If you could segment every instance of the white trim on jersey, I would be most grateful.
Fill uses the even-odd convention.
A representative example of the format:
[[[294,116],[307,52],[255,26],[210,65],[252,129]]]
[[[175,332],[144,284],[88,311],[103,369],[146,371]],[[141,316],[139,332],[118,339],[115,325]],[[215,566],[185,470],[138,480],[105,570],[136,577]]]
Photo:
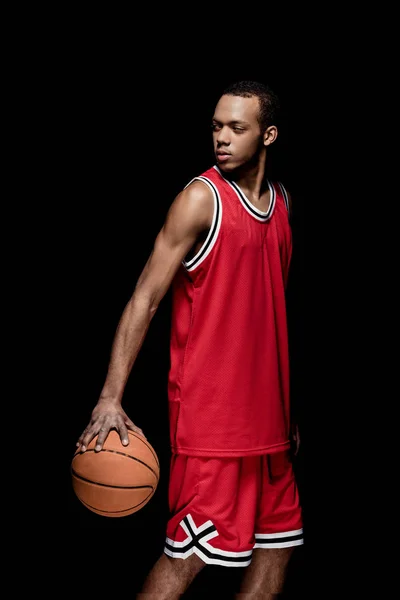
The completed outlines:
[[[222,202],[217,188],[213,182],[204,176],[199,176],[192,179],[185,187],[185,188],[191,183],[196,180],[202,181],[204,183],[211,189],[214,199],[214,211],[212,223],[209,232],[205,241],[201,248],[195,256],[188,261],[182,260],[183,265],[187,271],[192,271],[202,263],[211,251],[216,242],[221,225],[222,219]]]
[[[219,535],[215,526],[210,519],[197,528],[191,515],[187,513],[187,516],[179,523],[187,535],[184,541],[176,541],[166,537],[166,544],[163,551],[170,557],[185,559],[193,553],[197,554],[205,563],[223,566],[245,567],[250,564],[252,556],[252,550],[238,552],[222,550],[212,546],[207,542],[211,539]]]
[[[225,178],[223,174],[217,165],[214,165],[214,168],[221,176],[230,186],[235,192],[246,211],[252,216],[259,221],[264,222],[271,218],[274,211],[276,200],[276,192],[274,187],[268,179],[267,182],[270,192],[271,198],[269,207],[267,211],[262,211],[255,207],[249,200],[244,193],[236,183]]]
[[[284,200],[289,216],[290,216],[290,207],[289,203],[288,194],[284,186],[281,182],[278,181],[278,184],[282,192],[282,193]]]
[[[256,542],[253,548],[284,548],[301,545],[304,543],[303,532],[303,528],[299,529],[285,532],[278,533],[260,534],[255,533],[255,538]]]

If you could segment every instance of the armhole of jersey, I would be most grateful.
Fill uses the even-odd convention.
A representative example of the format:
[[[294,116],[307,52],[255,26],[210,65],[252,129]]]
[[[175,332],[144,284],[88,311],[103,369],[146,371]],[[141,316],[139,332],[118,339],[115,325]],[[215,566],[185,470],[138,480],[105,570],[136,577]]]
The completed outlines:
[[[206,184],[212,190],[214,201],[214,211],[212,223],[206,239],[199,251],[193,258],[188,261],[182,260],[183,265],[187,271],[193,271],[197,266],[203,262],[210,252],[215,244],[220,229],[222,217],[222,202],[217,188],[213,182],[204,176],[199,176],[192,179],[184,188],[188,187],[193,181],[198,180]]]
[[[289,203],[288,194],[285,188],[281,182],[278,182],[279,187],[282,193],[285,204],[289,217],[291,216],[290,212],[290,208]]]

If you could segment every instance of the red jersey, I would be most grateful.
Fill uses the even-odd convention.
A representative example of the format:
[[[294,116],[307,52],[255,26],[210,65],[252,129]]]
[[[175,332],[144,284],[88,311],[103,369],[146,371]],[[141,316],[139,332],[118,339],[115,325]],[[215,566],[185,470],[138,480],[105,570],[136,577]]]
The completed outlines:
[[[195,456],[233,457],[277,452],[289,448],[290,419],[289,414],[289,360],[285,292],[292,250],[292,241],[287,194],[282,184],[269,182],[270,204],[267,212],[260,211],[250,202],[237,184],[226,179],[216,165],[191,181],[200,180],[211,189],[214,197],[214,214],[211,228],[201,249],[193,258],[183,260],[172,282],[172,312],[168,393],[171,449],[173,453]]]

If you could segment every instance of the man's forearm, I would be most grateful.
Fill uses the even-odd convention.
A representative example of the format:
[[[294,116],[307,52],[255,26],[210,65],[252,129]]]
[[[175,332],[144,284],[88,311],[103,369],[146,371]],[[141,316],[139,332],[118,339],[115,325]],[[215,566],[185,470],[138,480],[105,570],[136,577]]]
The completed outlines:
[[[107,400],[121,403],[126,384],[135,361],[146,335],[155,310],[146,298],[138,294],[134,294],[126,306],[122,314],[114,337],[106,380],[100,396],[100,400]]]

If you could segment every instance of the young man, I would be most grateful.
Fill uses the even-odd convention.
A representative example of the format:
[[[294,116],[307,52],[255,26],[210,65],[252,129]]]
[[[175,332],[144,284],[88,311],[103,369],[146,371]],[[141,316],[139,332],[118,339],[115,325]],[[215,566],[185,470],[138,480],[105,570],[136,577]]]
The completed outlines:
[[[266,176],[267,153],[278,136],[277,121],[279,102],[273,91],[258,82],[243,81],[226,88],[217,103],[212,122],[216,164],[189,182],[174,200],[116,330],[107,377],[89,424],[77,442],[82,452],[97,434],[96,450],[100,450],[111,428],[118,430],[123,445],[128,444],[127,428],[145,436],[122,409],[124,388],[151,321],[166,291],[172,286],[173,299],[168,388],[170,438],[172,452],[169,485],[170,518],[167,524],[164,552],[146,578],[140,597],[174,600],[180,597],[206,564],[246,568],[240,592],[247,598],[276,598],[283,588],[286,570],[293,548],[303,543],[302,514],[291,459],[291,437],[299,444],[298,431],[292,432],[289,396],[289,359],[285,295],[292,250],[290,219],[290,195],[281,183],[269,181]]]

